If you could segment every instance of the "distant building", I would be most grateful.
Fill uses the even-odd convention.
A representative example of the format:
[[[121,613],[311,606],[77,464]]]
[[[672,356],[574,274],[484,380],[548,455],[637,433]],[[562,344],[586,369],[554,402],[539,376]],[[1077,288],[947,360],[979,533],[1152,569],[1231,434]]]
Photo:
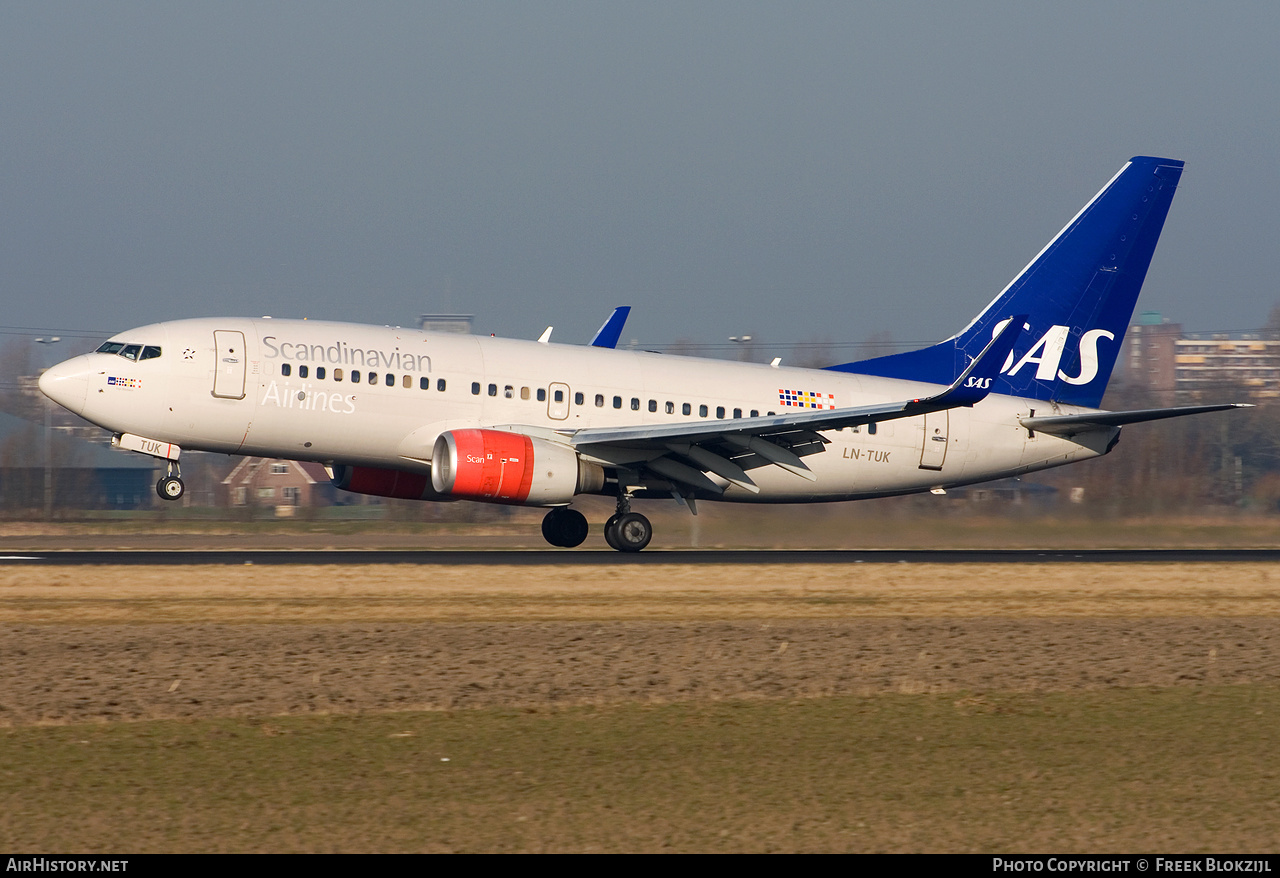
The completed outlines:
[[[1147,311],[1140,315],[1137,323],[1130,327],[1125,344],[1125,355],[1122,362],[1124,379],[1128,386],[1154,393],[1163,404],[1172,404],[1177,389],[1177,343],[1183,334],[1181,324],[1167,322],[1159,312]]]
[[[418,317],[418,326],[421,330],[434,332],[468,334],[472,333],[473,327],[474,315],[456,314],[423,314]]]
[[[106,509],[125,510],[148,508],[156,499],[154,486],[160,474],[156,459],[112,449],[103,441],[86,441],[64,429],[55,427],[48,441],[51,499],[53,507],[59,509]],[[0,507],[9,510],[40,508],[44,504],[45,488],[44,452],[46,448],[42,425],[5,413],[0,413]]]
[[[241,460],[222,481],[226,505],[237,507],[249,506],[275,507],[278,511],[300,507],[328,506],[333,504],[336,489],[332,486],[328,474],[322,465],[312,462],[287,461],[249,457]]]
[[[1244,332],[1186,333],[1180,324],[1165,321],[1158,312],[1144,312],[1127,334],[1122,364],[1124,381],[1129,388],[1148,391],[1156,396],[1155,402],[1168,405],[1196,400],[1224,388],[1244,390],[1254,399],[1280,398],[1280,339],[1267,337],[1273,333]]]
[[[1214,334],[1191,334],[1176,341],[1177,389],[1180,395],[1191,397],[1222,387],[1241,388],[1257,399],[1272,399],[1280,397],[1280,340],[1264,338],[1261,333]]]

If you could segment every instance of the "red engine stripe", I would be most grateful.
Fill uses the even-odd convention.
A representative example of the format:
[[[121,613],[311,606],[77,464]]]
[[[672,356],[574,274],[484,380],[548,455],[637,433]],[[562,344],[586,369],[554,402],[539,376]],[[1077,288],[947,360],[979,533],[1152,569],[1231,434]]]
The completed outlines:
[[[533,451],[531,439],[524,435],[491,430],[468,429],[452,431],[457,455],[457,462],[452,494],[487,499],[491,498],[517,503],[523,502],[529,494],[533,475]]]

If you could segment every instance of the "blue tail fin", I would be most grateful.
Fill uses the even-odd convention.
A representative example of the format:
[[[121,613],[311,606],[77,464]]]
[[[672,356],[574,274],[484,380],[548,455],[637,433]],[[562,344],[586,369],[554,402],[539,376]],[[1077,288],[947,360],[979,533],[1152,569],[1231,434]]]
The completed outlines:
[[[964,330],[938,345],[915,351],[835,366],[833,370],[949,385],[990,341],[1012,314],[1028,314],[1023,332],[992,387],[991,392],[1097,408],[1110,377],[1183,168],[1182,161],[1150,157],[1134,157]]]

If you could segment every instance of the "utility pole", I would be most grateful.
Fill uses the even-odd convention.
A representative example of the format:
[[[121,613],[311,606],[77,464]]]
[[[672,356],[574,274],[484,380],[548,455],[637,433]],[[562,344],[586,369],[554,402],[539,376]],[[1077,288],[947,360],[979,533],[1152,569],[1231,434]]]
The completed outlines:
[[[53,494],[52,481],[51,442],[51,402],[46,396],[43,400],[44,413],[43,436],[44,495],[43,512],[43,520],[48,521],[52,519]],[[62,340],[59,336],[51,337],[38,337],[33,340],[37,343],[44,346],[55,344]],[[46,348],[42,348],[40,372],[43,373],[48,367],[46,362],[47,358],[43,352]]]

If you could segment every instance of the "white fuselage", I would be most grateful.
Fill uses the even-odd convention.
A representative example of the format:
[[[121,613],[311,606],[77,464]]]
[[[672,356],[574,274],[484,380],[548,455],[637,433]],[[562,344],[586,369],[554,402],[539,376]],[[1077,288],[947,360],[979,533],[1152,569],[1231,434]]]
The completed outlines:
[[[449,429],[495,426],[539,432],[724,419],[795,412],[799,405],[843,408],[926,396],[939,390],[933,385],[830,371],[766,366],[638,352],[315,321],[259,319],[192,319],[150,325],[116,335],[114,341],[161,349],[157,357],[128,359],[115,353],[91,353],[56,366],[57,400],[103,428],[196,450],[428,472],[436,438]],[[804,457],[816,482],[769,465],[752,471],[758,495],[730,485],[721,499],[745,502],[801,502],[867,498],[991,480],[1106,454],[1117,428],[1096,429],[1070,437],[1030,432],[1018,422],[1022,416],[1078,413],[1040,401],[992,395],[975,406],[825,433],[826,451]]]

